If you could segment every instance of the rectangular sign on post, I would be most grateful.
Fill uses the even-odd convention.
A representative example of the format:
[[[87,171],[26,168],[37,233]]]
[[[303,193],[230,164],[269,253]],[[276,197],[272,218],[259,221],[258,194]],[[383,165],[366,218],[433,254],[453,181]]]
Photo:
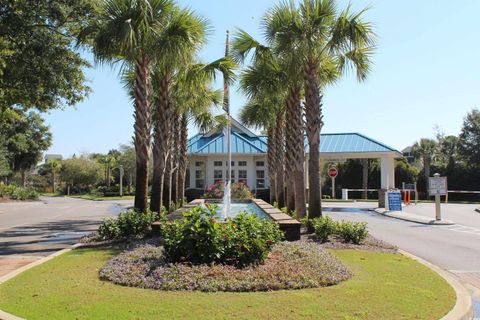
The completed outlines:
[[[439,195],[446,195],[447,193],[447,177],[429,177],[429,194],[430,196]]]
[[[391,211],[402,211],[402,206],[401,193],[399,192],[389,192],[387,193],[388,203],[388,210]]]

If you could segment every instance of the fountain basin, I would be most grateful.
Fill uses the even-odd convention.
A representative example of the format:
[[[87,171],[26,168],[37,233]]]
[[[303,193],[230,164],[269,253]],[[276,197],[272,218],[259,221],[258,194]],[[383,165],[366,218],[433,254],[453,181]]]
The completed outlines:
[[[285,239],[288,241],[295,241],[300,239],[300,222],[294,219],[268,203],[260,199],[231,199],[230,212],[229,216],[234,216],[242,212],[246,212],[255,215],[261,219],[269,219],[274,221],[285,234]],[[178,219],[182,217],[184,211],[186,211],[200,205],[210,204],[214,204],[218,205],[217,212],[217,216],[221,219],[222,205],[222,199],[195,199],[177,210],[168,216],[169,219]],[[154,222],[152,225],[152,230],[155,234],[160,231],[159,222]]]

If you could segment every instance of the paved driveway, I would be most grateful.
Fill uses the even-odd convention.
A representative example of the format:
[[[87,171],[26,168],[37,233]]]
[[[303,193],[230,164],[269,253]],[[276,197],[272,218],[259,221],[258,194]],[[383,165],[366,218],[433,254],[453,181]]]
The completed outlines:
[[[47,255],[76,243],[80,237],[96,229],[102,218],[116,215],[122,210],[133,205],[133,200],[105,201],[94,201],[79,199],[59,197],[42,197],[40,201],[30,202],[13,202],[0,204],[0,275]]]

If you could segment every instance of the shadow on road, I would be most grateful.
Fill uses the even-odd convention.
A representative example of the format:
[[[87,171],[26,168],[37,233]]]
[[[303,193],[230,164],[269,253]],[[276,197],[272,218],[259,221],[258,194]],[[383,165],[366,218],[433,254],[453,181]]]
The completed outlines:
[[[96,229],[100,221],[84,220],[61,220],[53,222],[35,224],[12,228],[6,231],[0,233],[0,255],[20,254],[41,255],[58,250],[63,247],[76,243],[84,235]]]

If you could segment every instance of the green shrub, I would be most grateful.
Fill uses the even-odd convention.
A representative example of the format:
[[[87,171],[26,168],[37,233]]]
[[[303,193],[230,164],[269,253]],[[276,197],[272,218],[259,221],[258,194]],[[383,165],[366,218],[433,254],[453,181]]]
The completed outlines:
[[[13,184],[9,185],[6,185],[2,183],[0,183],[0,197],[8,197],[12,199],[13,200],[38,200],[39,196],[39,193],[33,188],[29,187],[25,188],[19,187]]]
[[[222,223],[218,223],[215,217],[216,213],[216,205],[207,207],[199,206],[184,213],[183,219],[163,223],[161,228],[163,237],[165,254],[170,262],[189,262],[193,264],[209,264],[214,262],[242,267],[251,264],[262,263],[267,256],[273,245],[280,241],[283,235],[278,226],[269,220],[261,220],[254,216],[243,213]]]
[[[283,207],[278,209],[280,210],[280,211],[290,216],[295,219],[299,218],[298,217],[298,215],[296,211],[297,210],[293,210],[289,211],[287,207]]]
[[[120,239],[142,236],[146,234],[150,229],[151,223],[159,219],[161,215],[153,212],[141,213],[134,210],[128,210],[119,214],[118,218],[108,218],[104,219],[99,227],[98,232],[101,238],[105,240]]]
[[[366,239],[368,235],[367,224],[366,222],[358,222],[342,221],[339,223],[337,223],[337,234],[341,237],[344,242],[351,242],[355,244],[359,244]]]
[[[316,236],[321,242],[325,242],[327,241],[329,236],[335,234],[337,230],[337,224],[333,219],[328,216],[323,216],[310,220]]]

